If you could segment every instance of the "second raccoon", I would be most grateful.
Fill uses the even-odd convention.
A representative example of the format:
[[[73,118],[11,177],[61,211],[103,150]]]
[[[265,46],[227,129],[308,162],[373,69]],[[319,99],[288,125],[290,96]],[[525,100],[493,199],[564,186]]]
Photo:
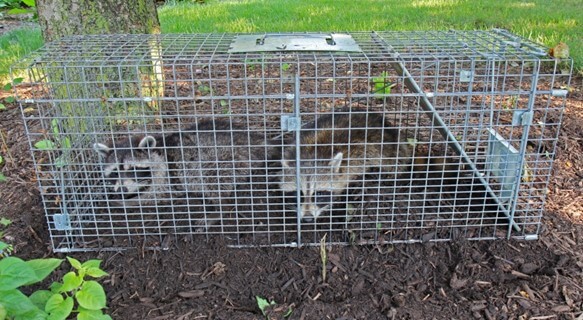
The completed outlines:
[[[382,113],[354,109],[349,112],[327,114],[317,117],[313,122],[308,124],[301,129],[299,150],[292,146],[284,150],[281,162],[283,170],[283,174],[279,183],[281,190],[286,193],[295,193],[299,184],[301,195],[301,201],[300,208],[302,221],[307,222],[313,221],[331,206],[334,196],[345,193],[351,183],[370,172],[372,168],[378,168],[381,172],[390,173],[397,173],[411,170],[412,158],[414,147],[408,142],[407,137],[394,127]],[[299,175],[296,169],[296,152],[300,152]]]

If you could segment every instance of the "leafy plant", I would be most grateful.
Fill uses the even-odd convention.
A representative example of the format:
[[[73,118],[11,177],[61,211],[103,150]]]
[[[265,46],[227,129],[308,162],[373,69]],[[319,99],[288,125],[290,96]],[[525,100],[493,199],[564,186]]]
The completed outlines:
[[[103,314],[102,309],[106,308],[106,295],[101,285],[97,282],[86,278],[99,278],[108,274],[100,269],[101,260],[89,260],[84,263],[70,257],[66,257],[74,270],[64,275],[62,281],[52,283],[49,290],[37,290],[28,297],[19,290],[20,287],[37,283],[43,280],[59,266],[63,260],[59,259],[38,259],[26,261],[16,257],[5,257],[0,262],[0,319],[12,318],[19,319],[66,319],[73,313],[77,313],[77,320],[104,320],[111,319],[110,315]]]
[[[377,97],[382,97],[383,95],[387,95],[391,93],[391,89],[396,86],[396,83],[392,83],[388,77],[388,73],[384,70],[379,77],[376,77],[372,78],[373,88],[373,94]]]

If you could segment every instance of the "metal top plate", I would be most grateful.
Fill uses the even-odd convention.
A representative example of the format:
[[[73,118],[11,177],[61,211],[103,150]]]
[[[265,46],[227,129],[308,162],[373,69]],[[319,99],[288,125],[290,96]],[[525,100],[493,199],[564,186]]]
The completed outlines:
[[[235,37],[228,52],[233,53],[266,52],[287,51],[320,51],[343,52],[363,52],[351,35],[331,33],[332,34],[275,34],[253,35],[239,35]]]

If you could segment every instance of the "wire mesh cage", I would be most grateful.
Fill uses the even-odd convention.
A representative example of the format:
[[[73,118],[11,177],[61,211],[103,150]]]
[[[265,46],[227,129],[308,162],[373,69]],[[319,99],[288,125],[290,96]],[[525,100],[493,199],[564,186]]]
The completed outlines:
[[[536,239],[539,232],[547,187],[573,62],[547,56],[545,48],[501,30],[479,31],[363,32],[336,34],[308,33],[276,34],[110,35],[71,37],[49,44],[12,68],[13,77],[25,76],[16,93],[20,103],[54,250],[59,251],[103,250],[136,247],[164,247],[167,239],[177,235],[221,236],[234,246],[288,246],[317,245],[323,237],[331,244],[359,244],[507,238]]]

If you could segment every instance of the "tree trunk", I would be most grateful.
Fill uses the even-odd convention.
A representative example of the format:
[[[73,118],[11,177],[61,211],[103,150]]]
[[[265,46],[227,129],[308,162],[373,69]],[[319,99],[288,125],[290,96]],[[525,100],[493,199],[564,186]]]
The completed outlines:
[[[84,34],[103,34],[142,33],[146,34],[155,33],[160,33],[160,27],[154,0],[133,0],[129,1],[109,0],[37,0],[36,2],[41,29],[46,42],[53,41],[67,35]]]
[[[56,41],[67,36],[82,35],[117,34],[160,34],[160,27],[154,0],[131,0],[127,1],[111,0],[37,0],[38,19],[46,42]],[[116,61],[114,57],[99,67],[88,66],[84,67],[59,66],[59,62],[54,62],[47,70],[46,77],[53,87],[52,91],[56,98],[66,98],[69,94],[83,95],[87,98],[98,96],[105,98],[134,97],[150,97],[151,102],[146,103],[153,110],[157,109],[158,98],[163,96],[163,80],[160,42],[154,36],[149,43],[151,65],[125,66],[121,64],[122,58]],[[94,47],[80,47],[76,50],[91,52],[107,44],[106,39],[100,44],[97,39]],[[62,112],[65,117],[73,117],[75,106],[62,105]],[[116,111],[131,107],[124,102],[118,102],[107,105]],[[105,84],[101,86],[94,85],[101,82]]]

